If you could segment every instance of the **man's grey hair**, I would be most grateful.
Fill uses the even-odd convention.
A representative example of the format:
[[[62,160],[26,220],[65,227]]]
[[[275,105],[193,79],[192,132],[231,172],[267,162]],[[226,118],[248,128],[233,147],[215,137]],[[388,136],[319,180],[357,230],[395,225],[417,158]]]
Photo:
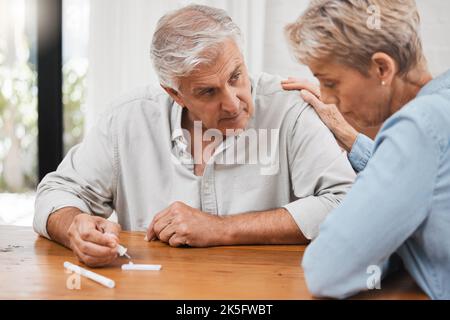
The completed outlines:
[[[153,38],[151,48],[151,56],[154,67],[157,73],[162,86],[174,89],[179,91],[179,78],[189,76],[195,69],[198,65],[207,65],[212,64],[222,49],[223,43],[230,39],[235,41],[242,53],[242,36],[240,28],[236,25],[226,11],[221,9],[200,5],[190,5],[168,13],[161,18],[158,23]]]

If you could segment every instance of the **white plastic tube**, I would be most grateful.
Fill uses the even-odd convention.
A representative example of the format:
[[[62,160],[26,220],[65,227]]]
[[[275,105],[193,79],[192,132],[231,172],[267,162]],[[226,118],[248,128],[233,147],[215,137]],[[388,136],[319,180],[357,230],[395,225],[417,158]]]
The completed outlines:
[[[64,267],[67,269],[80,275],[88,278],[109,288],[114,288],[115,286],[115,281],[88,270],[85,269],[79,266],[73,264],[69,262],[64,262]]]
[[[157,271],[161,270],[161,265],[141,264],[134,264],[130,263],[128,264],[123,264],[121,268],[122,268],[122,270],[128,271],[132,270],[133,271]]]

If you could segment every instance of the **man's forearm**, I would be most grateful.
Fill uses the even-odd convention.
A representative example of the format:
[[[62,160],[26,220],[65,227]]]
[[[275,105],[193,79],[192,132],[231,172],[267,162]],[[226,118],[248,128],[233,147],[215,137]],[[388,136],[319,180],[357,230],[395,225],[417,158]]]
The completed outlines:
[[[304,236],[298,227],[291,215],[286,209],[281,208],[269,211],[240,214],[241,215],[228,216],[224,218],[224,226],[223,245],[280,244],[307,244],[308,240]]]
[[[73,207],[67,207],[56,211],[49,216],[47,223],[47,231],[49,235],[52,240],[61,244],[70,249],[70,243],[68,235],[68,230],[74,219],[78,215],[83,213],[80,209]]]

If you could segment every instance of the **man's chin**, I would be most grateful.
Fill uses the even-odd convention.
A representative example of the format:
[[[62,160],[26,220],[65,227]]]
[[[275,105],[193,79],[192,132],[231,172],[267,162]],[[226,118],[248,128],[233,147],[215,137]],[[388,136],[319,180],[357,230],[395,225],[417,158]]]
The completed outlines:
[[[237,122],[226,126],[227,127],[222,128],[221,130],[224,136],[234,136],[238,135],[247,129],[249,123],[249,119],[248,117],[244,117],[244,118]]]

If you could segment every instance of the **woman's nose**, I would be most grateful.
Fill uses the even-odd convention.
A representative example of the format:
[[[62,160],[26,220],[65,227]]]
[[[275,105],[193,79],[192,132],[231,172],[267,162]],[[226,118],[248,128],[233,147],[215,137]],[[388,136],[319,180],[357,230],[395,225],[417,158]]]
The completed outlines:
[[[322,92],[321,98],[323,103],[327,104],[331,104],[338,105],[339,103],[339,99],[334,95],[327,94],[326,92]]]

